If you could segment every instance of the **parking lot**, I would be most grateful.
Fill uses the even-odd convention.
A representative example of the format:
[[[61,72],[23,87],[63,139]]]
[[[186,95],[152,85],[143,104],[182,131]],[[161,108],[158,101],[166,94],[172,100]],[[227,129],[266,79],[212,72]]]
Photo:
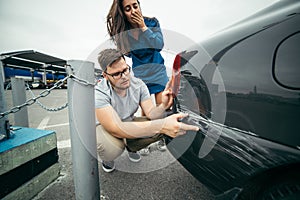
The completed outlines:
[[[213,195],[200,183],[185,170],[168,152],[153,151],[150,155],[142,157],[141,163],[132,163],[127,159],[126,151],[116,162],[117,166],[117,170],[111,173],[105,173],[99,164],[99,174],[101,199],[139,199],[143,200],[156,199],[170,199],[210,200],[214,199]],[[56,200],[75,199],[75,192],[73,180],[71,150],[69,129],[68,108],[55,112],[50,112],[45,110],[37,103],[28,107],[29,123],[30,128],[54,130],[57,134],[59,158],[59,163],[61,167],[61,176],[37,195],[34,199],[51,199]],[[40,103],[49,108],[55,108],[64,105],[67,101],[67,89],[58,89],[52,91],[50,95],[40,99]],[[8,108],[12,107],[11,91],[7,90],[5,95]],[[14,124],[13,114],[9,114],[10,124]],[[33,90],[33,94],[37,95],[43,90]],[[31,97],[31,93],[27,91],[27,99]]]

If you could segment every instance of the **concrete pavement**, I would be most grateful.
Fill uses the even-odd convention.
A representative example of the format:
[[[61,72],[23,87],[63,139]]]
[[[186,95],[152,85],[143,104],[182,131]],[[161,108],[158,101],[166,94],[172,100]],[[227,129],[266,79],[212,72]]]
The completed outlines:
[[[168,151],[162,152],[156,151],[145,157],[138,163],[132,163],[127,159],[126,151],[117,161],[117,170],[111,173],[105,173],[99,164],[99,171],[101,199],[110,200],[128,199],[155,200],[163,199],[168,200],[184,199],[197,200],[201,199],[206,200],[214,200],[213,195],[200,183],[193,177],[170,155]],[[61,169],[61,174],[59,178],[52,183],[36,196],[33,200],[58,200],[75,199],[75,191],[73,179],[72,166],[71,150],[68,119],[68,113],[67,109],[56,112],[49,112],[44,110],[36,103],[28,107],[29,119],[29,123],[31,128],[54,130],[57,135],[58,144],[59,162]],[[46,107],[58,107],[64,104],[67,99],[67,90],[54,90],[50,95],[40,100]],[[10,91],[5,91],[8,107],[12,106],[11,105]],[[43,90],[33,90],[34,94],[38,94]],[[13,117],[11,114],[9,117],[11,123],[13,124]],[[28,98],[32,97],[27,92]]]

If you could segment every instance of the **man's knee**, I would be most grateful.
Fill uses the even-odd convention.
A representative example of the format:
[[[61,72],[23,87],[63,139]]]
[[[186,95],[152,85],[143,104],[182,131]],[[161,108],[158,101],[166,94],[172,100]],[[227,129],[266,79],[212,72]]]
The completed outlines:
[[[117,138],[113,136],[109,133],[100,125],[99,124],[96,128],[97,144],[97,150],[99,157],[103,160],[107,161],[111,161],[115,159],[119,156],[121,155],[125,148],[125,145],[122,139]]]

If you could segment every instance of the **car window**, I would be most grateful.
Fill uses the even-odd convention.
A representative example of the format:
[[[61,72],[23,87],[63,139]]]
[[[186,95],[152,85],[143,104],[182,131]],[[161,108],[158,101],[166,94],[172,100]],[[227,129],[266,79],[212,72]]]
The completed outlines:
[[[292,89],[300,89],[300,56],[299,58],[300,52],[300,46],[299,48],[300,40],[300,31],[293,34],[292,34],[283,40],[278,46],[276,52],[274,56],[274,60],[273,67],[275,79],[278,83],[285,87]]]

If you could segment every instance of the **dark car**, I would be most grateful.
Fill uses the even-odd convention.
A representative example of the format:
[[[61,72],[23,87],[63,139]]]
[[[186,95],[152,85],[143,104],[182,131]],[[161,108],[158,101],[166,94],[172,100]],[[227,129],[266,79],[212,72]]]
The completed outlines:
[[[172,85],[174,94],[173,112],[184,112],[190,115],[182,121],[201,127],[198,132],[189,131],[183,136],[174,139],[166,138],[168,149],[188,171],[215,194],[217,199],[300,199],[300,35],[300,1],[292,0],[282,0],[259,12],[223,30],[204,41],[178,54],[174,60]]]

